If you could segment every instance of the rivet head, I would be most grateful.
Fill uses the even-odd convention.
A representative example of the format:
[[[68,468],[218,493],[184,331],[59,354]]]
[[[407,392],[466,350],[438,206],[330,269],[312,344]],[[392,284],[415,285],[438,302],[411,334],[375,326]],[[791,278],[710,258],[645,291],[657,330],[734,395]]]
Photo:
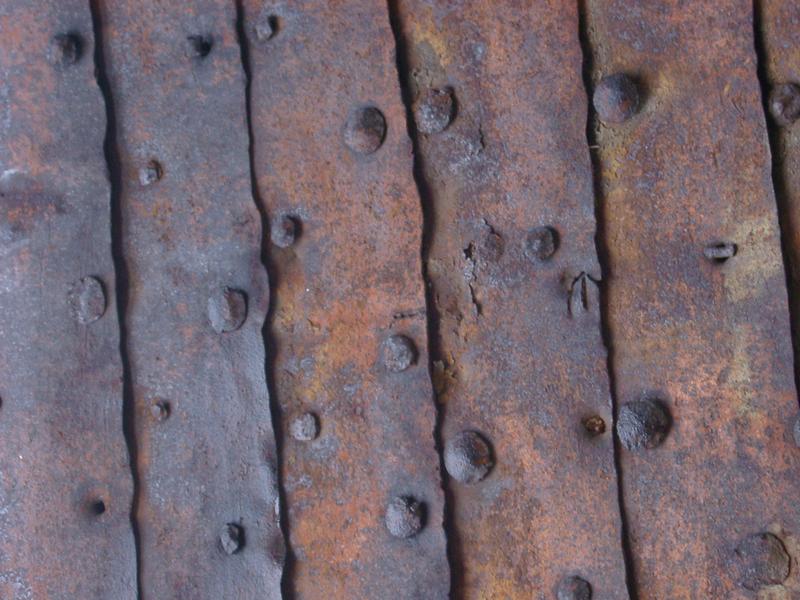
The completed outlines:
[[[163,400],[156,400],[151,403],[150,408],[151,416],[157,421],[162,421],[166,420],[169,416],[170,412],[170,406],[168,402]]]
[[[209,55],[213,47],[213,38],[209,35],[192,35],[187,37],[187,53],[190,58],[203,59]]]
[[[553,227],[547,226],[542,226],[531,229],[528,233],[525,242],[525,253],[530,259],[542,262],[548,260],[554,255],[558,248],[559,242],[559,237],[558,233]]]
[[[375,152],[383,143],[386,132],[386,121],[380,110],[374,107],[368,106],[357,108],[351,111],[345,123],[344,134],[344,141],[348,148],[357,154],[366,155]]]
[[[452,89],[428,89],[423,92],[415,103],[413,111],[417,128],[421,133],[430,134],[442,132],[449,126],[454,116],[455,106]]]
[[[616,427],[617,434],[622,444],[627,450],[652,449],[661,444],[669,431],[671,424],[670,415],[662,402],[656,399],[645,399],[626,403],[620,409]]]
[[[589,582],[577,576],[571,576],[563,578],[557,587],[557,600],[591,600],[592,596],[592,589]]]
[[[151,160],[143,167],[139,171],[139,181],[142,186],[148,186],[160,180],[163,174],[163,170],[159,162],[155,160]]]
[[[222,529],[219,536],[220,543],[223,550],[226,554],[231,555],[239,552],[244,545],[244,531],[242,527],[235,523],[227,523]]]
[[[82,325],[86,325],[98,320],[104,314],[106,307],[106,299],[104,287],[100,280],[94,277],[88,276],[80,279],[72,284],[67,295],[67,301],[71,312],[75,320]]]
[[[793,431],[793,435],[794,441],[797,447],[800,447],[800,415],[794,420]]]
[[[461,483],[470,484],[476,483],[484,479],[490,471],[494,464],[491,447],[488,441],[478,433],[473,431],[463,431],[446,442],[444,452],[444,459],[445,467],[450,476]]]
[[[491,230],[487,230],[480,240],[478,248],[478,257],[483,260],[490,263],[497,262],[503,255],[505,244],[502,236]]]
[[[790,125],[800,117],[800,86],[790,83],[785,83],[773,87],[769,95],[768,104],[770,113],[777,124],[781,126],[786,126]]]
[[[595,437],[603,434],[606,430],[606,424],[604,419],[596,414],[583,420],[583,426],[590,437]]]
[[[209,298],[208,303],[208,315],[210,323],[214,331],[218,333],[226,333],[234,331],[240,328],[244,322],[247,314],[247,302],[245,292],[227,287],[223,287]]]
[[[84,45],[82,37],[76,33],[57,34],[52,38],[49,51],[51,63],[57,66],[70,66],[75,64],[82,58]]]
[[[386,369],[392,372],[400,372],[404,371],[410,367],[416,362],[417,356],[416,348],[412,340],[403,335],[396,334],[388,337],[383,343],[381,349],[382,362]]]
[[[706,245],[703,252],[705,257],[713,262],[722,263],[736,255],[738,248],[735,243],[727,242],[720,242]]]
[[[281,215],[272,222],[270,229],[270,238],[273,244],[281,248],[287,248],[295,243],[299,229],[299,225],[297,221],[294,217],[287,215]]]
[[[263,15],[254,27],[256,38],[259,42],[268,41],[277,35],[280,26],[280,22],[278,16],[273,14],[268,15]]]
[[[391,535],[398,538],[409,538],[414,536],[422,529],[424,520],[424,506],[412,497],[404,496],[399,496],[392,499],[387,508],[385,516],[385,523],[388,530]]]
[[[786,580],[789,574],[790,566],[790,558],[782,541],[771,533],[764,532],[752,535],[741,541],[734,551],[733,569],[738,584],[747,589],[755,591],[764,586],[780,584]]]
[[[319,422],[317,416],[311,412],[306,412],[295,417],[290,424],[290,433],[295,440],[302,441],[312,441],[319,435]]]
[[[593,97],[593,104],[601,121],[605,123],[618,124],[627,120],[637,112],[640,101],[638,86],[628,75],[618,73],[602,78],[596,87]]]

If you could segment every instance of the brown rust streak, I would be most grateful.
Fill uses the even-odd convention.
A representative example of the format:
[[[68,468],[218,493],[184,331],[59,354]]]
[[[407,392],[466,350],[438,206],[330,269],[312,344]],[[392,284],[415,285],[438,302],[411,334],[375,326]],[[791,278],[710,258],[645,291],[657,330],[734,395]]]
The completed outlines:
[[[257,183],[271,222],[288,213],[302,223],[297,243],[287,248],[269,246],[275,280],[272,334],[275,340],[274,382],[285,434],[282,471],[287,502],[290,549],[295,558],[287,590],[297,598],[447,598],[449,578],[442,521],[443,499],[434,440],[435,410],[427,365],[425,307],[420,261],[421,213],[412,175],[411,151],[398,84],[391,30],[385,6],[371,0],[340,2],[313,0],[276,4],[244,1],[245,29],[251,66],[251,103]],[[385,142],[373,155],[357,156],[343,144],[343,128],[350,109],[367,103],[382,110],[388,126]],[[384,524],[384,509],[396,494],[414,496],[427,505],[427,525],[415,538],[393,539]],[[420,352],[416,365],[401,373],[388,373],[379,361],[379,344],[393,332],[410,336]],[[290,438],[287,425],[295,415],[309,410],[318,413],[322,431],[312,443]],[[269,23],[272,16],[278,32],[270,39],[258,40],[255,30]]]
[[[6,0],[0,1],[0,307],[0,588],[0,597],[11,600],[39,598],[136,599],[136,556],[130,520],[132,481],[122,424],[122,373],[110,234],[109,185],[103,153],[105,126],[103,101],[94,77],[92,18],[87,1],[57,0],[29,3]],[[67,298],[72,283],[88,275],[103,281],[107,303],[102,317],[84,326],[70,314]],[[51,42],[57,34],[71,34],[82,40],[76,64],[61,64]]]
[[[618,398],[623,403],[650,393],[662,397],[672,412],[674,427],[660,448],[623,453],[621,465],[639,598],[647,599],[750,598],[756,594],[739,587],[731,563],[734,548],[744,536],[769,530],[781,537],[793,558],[792,573],[784,585],[759,591],[763,598],[789,598],[798,593],[797,550],[800,455],[792,443],[791,426],[797,412],[785,284],[766,133],[756,69],[751,3],[743,0],[643,3],[588,1],[589,36],[596,53],[594,79],[620,70],[638,78],[646,96],[641,111],[623,125],[597,128],[609,265],[609,321],[614,347],[614,369]],[[703,258],[704,245],[724,240],[738,244],[738,253],[722,265]]]
[[[602,344],[596,283],[580,274],[598,278],[591,168],[585,134],[587,103],[581,77],[582,58],[576,6],[562,2],[461,2],[457,8],[445,1],[400,0],[396,3],[400,34],[406,51],[408,100],[415,104],[427,89],[452,88],[458,106],[455,120],[443,133],[418,134],[418,159],[433,226],[426,264],[439,320],[440,355],[434,357],[439,398],[445,412],[443,430],[444,443],[464,429],[479,430],[493,443],[497,464],[485,481],[469,486],[452,480],[454,564],[458,569],[456,598],[551,598],[560,579],[575,574],[591,582],[596,598],[627,598],[610,422],[612,418],[605,350]],[[559,231],[560,247],[552,259],[538,263],[524,254],[527,231],[546,224]],[[585,418],[599,414],[610,427],[605,434],[591,439],[581,424]],[[570,289],[574,281],[587,284],[588,311],[583,309],[578,295],[570,313]],[[498,259],[487,244],[493,232],[501,238],[503,250]]]

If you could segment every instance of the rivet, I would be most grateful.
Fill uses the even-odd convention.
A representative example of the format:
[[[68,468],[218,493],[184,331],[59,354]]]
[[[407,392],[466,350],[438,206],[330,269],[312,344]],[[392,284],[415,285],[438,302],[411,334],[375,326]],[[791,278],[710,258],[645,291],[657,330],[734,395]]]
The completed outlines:
[[[155,160],[150,160],[148,164],[139,170],[139,181],[142,186],[148,186],[160,180],[163,174],[163,170],[159,162]]]
[[[478,257],[487,262],[497,262],[502,256],[505,244],[503,238],[488,226],[479,241],[478,252]]]
[[[170,406],[168,402],[164,400],[157,400],[151,403],[150,408],[151,416],[157,421],[164,421],[169,417],[170,413]]]
[[[769,95],[768,104],[770,113],[778,125],[782,126],[786,126],[790,125],[800,117],[800,87],[792,83],[784,83],[774,86]]]
[[[256,39],[260,42],[263,42],[272,39],[279,31],[280,25],[279,16],[272,14],[262,17],[256,25],[255,30]]]
[[[723,263],[737,254],[738,248],[736,244],[729,242],[721,242],[706,245],[703,252],[705,257],[709,260],[719,263]]]
[[[424,506],[412,497],[404,496],[396,496],[389,504],[386,511],[385,520],[386,527],[392,536],[405,539],[415,536],[423,527],[424,515]]]
[[[583,426],[590,437],[595,437],[604,434],[606,430],[606,424],[604,419],[596,414],[583,420]]]
[[[782,541],[771,533],[764,532],[752,535],[741,541],[734,551],[733,568],[737,583],[746,589],[754,591],[766,586],[780,584],[787,579],[790,569],[790,558]]]
[[[622,444],[627,450],[652,449],[658,446],[664,439],[669,431],[671,424],[670,416],[665,406],[659,399],[644,399],[626,403],[621,407],[616,427],[617,434]]]
[[[427,134],[438,133],[445,130],[452,121],[455,111],[455,105],[452,89],[426,89],[415,102],[413,111],[417,129],[421,132]]]
[[[536,261],[545,261],[551,258],[557,250],[559,245],[559,237],[558,233],[553,227],[547,226],[542,226],[531,229],[526,236],[525,245],[525,254],[530,258]]]
[[[306,412],[297,416],[291,421],[289,429],[292,436],[295,440],[302,441],[310,441],[316,439],[319,433],[319,422],[317,416],[311,412]]]
[[[403,335],[396,334],[388,337],[383,343],[381,349],[382,362],[388,371],[397,372],[401,372],[407,369],[415,363],[417,358],[417,353],[416,348],[412,340]]]
[[[487,440],[477,432],[471,431],[463,431],[446,442],[444,452],[444,459],[445,467],[450,476],[461,483],[469,484],[476,483],[484,479],[494,465],[491,446]]]
[[[344,134],[344,141],[348,148],[357,154],[366,155],[375,152],[383,143],[386,132],[386,121],[380,110],[374,107],[368,106],[357,108],[351,111],[345,123]]]
[[[220,533],[219,539],[223,550],[226,554],[231,555],[237,553],[244,545],[244,529],[239,525],[235,523],[227,523],[222,529]]]
[[[76,33],[56,34],[52,39],[50,45],[50,59],[52,63],[58,66],[68,66],[76,64],[82,58],[84,44],[81,36]]]
[[[106,299],[104,287],[100,280],[94,277],[88,276],[82,278],[71,285],[67,295],[67,302],[73,316],[80,324],[85,325],[89,324],[99,319],[104,314],[106,307]]]
[[[271,223],[270,236],[272,243],[280,248],[287,248],[295,243],[299,230],[299,224],[295,217],[287,215],[281,215]]]
[[[599,82],[593,96],[593,104],[601,121],[605,123],[619,124],[633,116],[638,110],[640,98],[637,84],[628,75],[617,73],[605,77]]]
[[[244,322],[247,314],[247,302],[245,293],[239,290],[227,287],[223,287],[208,299],[208,315],[211,325],[215,332],[220,333],[227,333],[239,329]]]
[[[800,447],[800,415],[794,420],[793,431],[793,436],[796,446]]]
[[[557,587],[557,600],[591,600],[592,596],[592,589],[589,582],[577,576],[571,576],[563,578]]]
[[[213,38],[209,35],[192,35],[187,37],[188,45],[188,54],[190,58],[204,59],[209,55],[213,47]]]

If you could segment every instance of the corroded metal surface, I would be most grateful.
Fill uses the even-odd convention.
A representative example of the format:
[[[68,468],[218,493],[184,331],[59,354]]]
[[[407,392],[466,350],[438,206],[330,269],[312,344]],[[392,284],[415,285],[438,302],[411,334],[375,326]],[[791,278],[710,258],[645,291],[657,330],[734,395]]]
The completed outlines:
[[[444,411],[443,435],[453,513],[451,534],[457,598],[554,598],[560,583],[563,598],[577,598],[588,582],[597,598],[627,598],[611,426],[612,414],[596,287],[600,274],[594,241],[595,227],[591,168],[586,136],[587,101],[582,79],[577,7],[568,3],[462,2],[403,0],[397,3],[397,24],[403,49],[409,102],[415,119],[421,184],[432,229],[426,264],[439,326],[434,366],[438,395]],[[462,432],[476,430],[492,446],[494,467],[483,480],[481,441],[465,441]],[[451,96],[452,111],[441,94]]]
[[[275,345],[274,382],[284,430],[282,477],[288,509],[289,548],[293,557],[288,586],[296,598],[442,599],[448,596],[449,576],[443,528],[443,497],[434,438],[435,410],[428,370],[424,289],[420,261],[422,215],[412,175],[412,159],[394,57],[394,44],[385,5],[367,0],[331,3],[321,0],[273,4],[252,0],[244,1],[244,27],[251,67],[251,108],[257,182],[271,225],[270,254],[274,280],[271,330]],[[294,419],[309,411],[317,415],[319,431],[315,439],[304,425]]]
[[[262,331],[268,300],[266,271],[260,260],[261,220],[251,191],[245,100],[245,80],[235,26],[235,4],[224,0],[199,0],[181,3],[107,1],[100,3],[106,64],[116,117],[123,250],[129,285],[125,318],[134,399],[139,491],[135,515],[140,532],[142,597],[146,600],[189,598],[279,598],[284,546],[278,523],[277,462],[266,382]]]
[[[92,18],[86,1],[56,0],[31,3],[0,1],[0,307],[0,579],[0,598],[13,600],[37,598],[136,599],[136,557],[130,518],[132,479],[122,424],[123,405],[122,372],[111,245],[110,190],[102,150],[106,127],[103,100],[94,77]]]
[[[751,3],[742,0],[642,3],[587,1],[589,42],[594,53],[593,81],[621,72],[635,80],[640,98],[638,111],[621,123],[597,124],[603,222],[609,262],[608,315],[613,346],[612,367],[620,406],[620,441],[629,447],[622,455],[623,493],[639,599],[656,599],[794,597],[800,590],[797,565],[800,481],[800,455],[792,440],[792,423],[797,412],[785,281],[764,117],[756,68]],[[628,101],[630,95],[620,87],[619,101]],[[661,410],[668,413],[671,426],[665,427]]]

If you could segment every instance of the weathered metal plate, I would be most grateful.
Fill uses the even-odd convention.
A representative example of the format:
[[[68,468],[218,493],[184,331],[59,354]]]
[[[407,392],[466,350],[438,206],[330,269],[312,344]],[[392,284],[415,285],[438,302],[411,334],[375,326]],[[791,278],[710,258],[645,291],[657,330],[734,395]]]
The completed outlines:
[[[244,26],[251,67],[251,112],[258,187],[271,223],[272,307],[271,330],[274,341],[274,385],[282,419],[282,478],[288,509],[287,522],[291,560],[287,594],[295,598],[442,599],[448,596],[449,574],[443,528],[443,495],[433,434],[436,416],[428,369],[424,289],[420,261],[422,214],[412,175],[412,159],[395,63],[394,44],[385,5],[367,0],[331,3],[324,0],[270,3],[244,1]],[[414,518],[385,521],[387,509],[396,497],[411,497],[424,505],[424,528],[405,540],[390,535],[414,532]],[[416,347],[416,357],[386,344],[392,335],[405,335]],[[308,411],[316,414],[320,431],[314,436],[295,419]],[[415,359],[406,370],[398,370],[409,355]]]
[[[598,598],[627,598],[611,423],[612,413],[596,281],[601,276],[596,253],[592,174],[586,135],[587,101],[583,85],[577,7],[568,3],[466,2],[402,0],[396,6],[410,104],[416,120],[420,174],[431,229],[426,264],[438,324],[433,367],[444,414],[442,432],[452,500],[451,539],[456,598],[554,598],[561,582],[574,575],[588,582]],[[462,483],[470,475],[461,471],[456,439],[462,431],[478,431],[493,447],[495,465],[482,482]],[[445,117],[441,93],[450,93],[455,106],[452,124]]]
[[[136,599],[136,555],[130,519],[132,480],[122,423],[123,407],[122,372],[111,243],[110,190],[102,148],[106,129],[104,101],[94,77],[92,18],[87,1],[57,0],[29,3],[2,0],[0,7],[0,340],[0,598],[11,600],[37,598]]]
[[[222,0],[165,3],[154,0],[128,2],[108,1],[101,6],[106,62],[116,116],[123,246],[129,285],[125,318],[136,412],[137,469],[140,486],[135,513],[141,539],[141,581],[143,598],[279,598],[284,546],[278,523],[277,462],[265,376],[265,356],[262,330],[268,303],[267,273],[260,259],[261,220],[251,191],[245,99],[245,79],[237,37],[235,4]]]
[[[602,188],[602,211],[609,260],[608,314],[613,350],[612,368],[623,421],[618,426],[624,442],[655,447],[623,452],[621,459],[626,510],[639,599],[740,598],[790,598],[800,591],[797,565],[800,480],[800,453],[792,441],[792,426],[797,410],[785,282],[764,117],[755,60],[752,3],[743,0],[642,3],[588,1],[588,34],[595,56],[594,79],[623,72],[639,83],[640,108],[624,122],[597,126]],[[672,426],[660,446],[658,426],[647,417],[638,433],[622,426],[637,421],[625,404],[643,399],[659,400],[671,414]],[[615,105],[599,104],[611,116],[625,110],[625,90]],[[751,537],[768,532],[777,537]]]

